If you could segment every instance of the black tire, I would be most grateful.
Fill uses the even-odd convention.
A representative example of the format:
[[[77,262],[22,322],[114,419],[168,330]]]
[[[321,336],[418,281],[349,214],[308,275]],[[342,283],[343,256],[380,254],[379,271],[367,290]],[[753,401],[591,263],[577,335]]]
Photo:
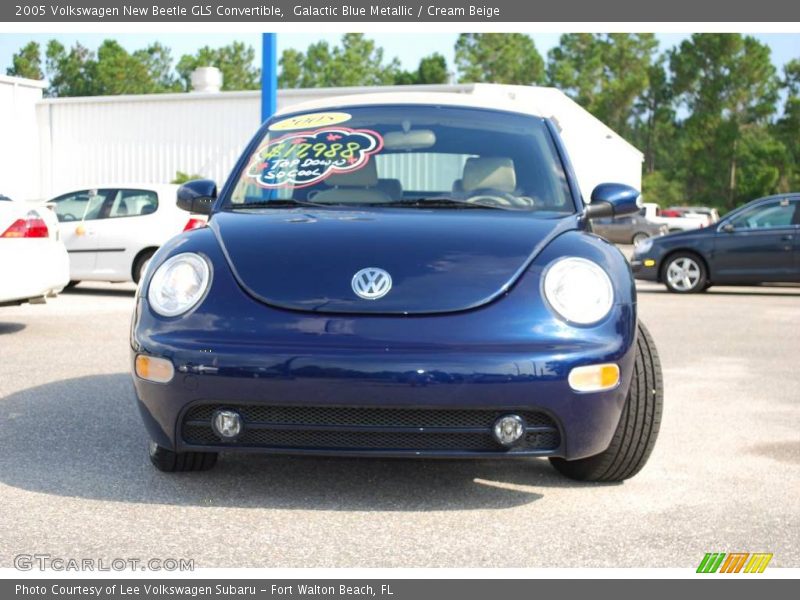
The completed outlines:
[[[217,461],[218,454],[213,452],[175,452],[159,446],[153,442],[150,442],[148,449],[150,461],[159,471],[172,473],[179,472],[193,472],[209,470],[214,467]]]
[[[661,272],[661,280],[670,292],[678,294],[687,294],[704,292],[708,286],[708,278],[705,263],[699,255],[689,252],[679,252],[669,257],[663,265]],[[673,266],[677,268],[687,264],[692,265],[687,273],[690,274],[687,279],[690,283],[680,282],[672,280],[670,273]]]
[[[67,283],[67,284],[63,289],[65,290],[74,288],[76,286],[80,283],[82,283],[80,281],[72,280]]]
[[[637,232],[637,233],[633,235],[631,243],[634,245],[649,238],[650,237],[647,233],[643,232]]]
[[[550,463],[562,474],[577,481],[606,482],[619,482],[632,477],[638,473],[647,462],[656,441],[660,427],[663,405],[663,384],[660,360],[653,340],[645,326],[639,322],[633,378],[622,414],[609,448],[596,456],[570,461],[560,458],[551,458]]]
[[[138,284],[144,274],[144,270],[148,262],[154,254],[156,250],[149,250],[141,253],[134,262],[132,270],[132,276],[134,283]]]

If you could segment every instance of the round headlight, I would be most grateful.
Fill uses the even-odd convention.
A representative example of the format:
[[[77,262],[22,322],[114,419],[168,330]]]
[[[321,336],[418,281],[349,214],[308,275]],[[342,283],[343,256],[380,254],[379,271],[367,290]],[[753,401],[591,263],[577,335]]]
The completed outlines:
[[[588,260],[575,257],[570,257],[557,260],[550,265],[546,272],[544,282],[544,292],[547,300],[553,309],[567,321],[583,325],[595,323],[605,317],[609,312],[613,304],[613,287],[608,275],[598,264]]]
[[[158,314],[168,317],[176,316],[184,313],[196,305],[206,291],[210,281],[210,270],[207,261],[198,254],[190,253],[182,253],[170,258],[160,265],[153,275],[149,285],[147,297],[151,308]]]

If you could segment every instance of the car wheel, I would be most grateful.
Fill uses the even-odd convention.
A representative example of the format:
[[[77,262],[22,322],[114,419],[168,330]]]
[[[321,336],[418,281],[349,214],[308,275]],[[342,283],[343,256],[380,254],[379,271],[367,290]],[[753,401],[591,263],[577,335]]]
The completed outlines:
[[[663,268],[663,281],[670,292],[679,293],[696,293],[705,291],[707,280],[706,270],[703,262],[697,255],[686,253],[678,253],[670,258]]]
[[[638,232],[633,236],[632,241],[633,244],[636,245],[644,241],[645,240],[649,239],[650,236],[646,233],[642,232]]]
[[[162,447],[151,441],[148,448],[150,461],[159,471],[172,473],[179,472],[205,471],[214,467],[218,457],[217,453],[209,452],[175,452]]]
[[[155,252],[153,249],[148,251],[144,252],[138,256],[133,266],[132,275],[134,283],[138,284],[145,272],[148,264]]]
[[[646,463],[651,453],[660,429],[663,403],[663,384],[660,360],[653,340],[645,326],[641,322],[638,326],[637,343],[633,377],[622,414],[609,448],[599,455],[571,461],[559,458],[550,458],[551,464],[562,474],[577,481],[613,482],[622,481],[636,475]]]

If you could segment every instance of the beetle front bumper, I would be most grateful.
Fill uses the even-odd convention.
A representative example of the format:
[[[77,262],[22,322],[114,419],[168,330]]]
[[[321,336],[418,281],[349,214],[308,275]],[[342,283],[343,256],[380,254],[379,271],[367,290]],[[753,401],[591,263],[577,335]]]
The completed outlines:
[[[150,437],[160,445],[173,450],[235,451],[239,450],[303,454],[466,457],[555,456],[573,459],[598,454],[608,447],[620,417],[631,377],[634,346],[589,349],[582,343],[570,349],[566,343],[554,353],[460,353],[452,355],[395,349],[381,353],[338,349],[334,354],[310,348],[215,348],[213,362],[201,351],[162,346],[154,354],[171,357],[177,373],[169,384],[152,383],[133,376],[140,407]],[[619,363],[622,379],[616,388],[598,393],[579,393],[572,390],[566,380],[570,366],[611,361]],[[494,441],[490,431],[496,418],[508,414],[522,415],[528,430],[520,444],[507,448]],[[209,421],[215,409],[233,409],[242,415],[245,430],[234,442],[225,442],[214,434]]]

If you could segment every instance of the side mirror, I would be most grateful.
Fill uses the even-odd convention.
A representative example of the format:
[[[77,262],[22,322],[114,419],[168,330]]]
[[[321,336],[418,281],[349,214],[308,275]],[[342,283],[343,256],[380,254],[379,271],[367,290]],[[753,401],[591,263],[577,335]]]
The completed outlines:
[[[181,209],[189,212],[206,215],[211,213],[212,206],[217,197],[217,187],[214,181],[206,179],[188,181],[177,190],[177,206]]]
[[[594,188],[591,197],[591,203],[585,207],[584,215],[589,219],[605,217],[613,217],[636,213],[642,208],[639,202],[640,195],[639,191],[627,185],[615,183],[603,183]]]
[[[732,233],[735,231],[735,227],[730,223],[726,223],[719,229],[722,231],[726,233]]]

